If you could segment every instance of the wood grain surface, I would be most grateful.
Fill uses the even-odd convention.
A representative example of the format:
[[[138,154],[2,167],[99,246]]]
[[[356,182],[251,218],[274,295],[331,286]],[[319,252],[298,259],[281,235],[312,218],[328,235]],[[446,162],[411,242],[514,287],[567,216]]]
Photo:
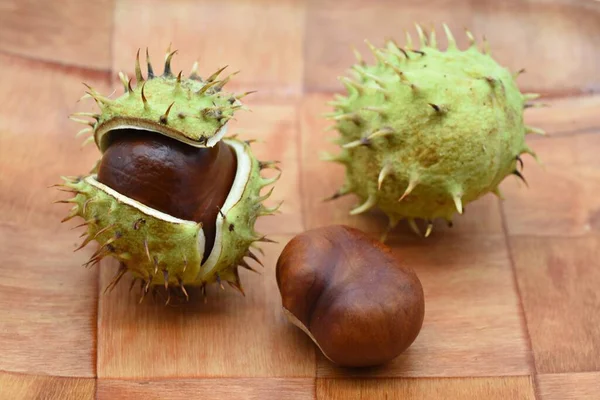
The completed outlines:
[[[100,0],[92,2],[84,2],[77,0],[65,0],[57,3],[34,0],[1,0],[0,8],[0,51],[17,54],[27,58],[47,61],[66,66],[77,66],[92,70],[109,71],[111,66],[111,48],[113,17],[115,0]]]
[[[583,373],[540,374],[538,378],[541,398],[550,400],[593,400],[597,399],[600,392],[600,372],[586,372]]]
[[[51,233],[40,230],[29,230],[2,223],[0,227],[0,251],[3,256],[0,289],[0,319],[1,323],[0,338],[0,370],[14,371],[26,373],[65,376],[90,377],[95,376],[96,338],[97,280],[98,271],[84,269],[81,265],[92,254],[72,254],[75,242],[70,232]]]
[[[281,169],[281,176],[273,191],[270,201],[273,205],[283,201],[279,214],[258,219],[256,229],[263,233],[278,233],[295,234],[303,231],[302,202],[299,174],[299,164],[300,150],[298,144],[300,140],[300,134],[297,122],[298,112],[294,102],[278,102],[272,100],[268,102],[258,101],[250,112],[242,112],[239,117],[231,122],[231,129],[249,139],[254,139],[258,141],[252,146],[255,156],[261,160],[267,160],[278,161]],[[275,177],[279,172],[271,170],[262,172],[264,177]]]
[[[109,380],[98,380],[98,386],[97,399],[101,400],[124,399],[130,400],[142,398],[150,400],[167,399],[177,400],[198,399],[280,400],[281,399],[314,400],[314,378],[270,378],[266,379],[246,378],[212,378],[210,379],[175,379],[155,381]]]
[[[502,400],[506,399],[517,400],[531,400],[535,399],[531,381],[526,377],[496,377],[489,378],[417,379],[323,379],[318,381],[317,386],[316,398],[320,400],[343,400],[347,399],[360,400],[382,399],[389,400],[396,399],[417,400],[440,399],[449,400],[453,399],[470,400]]]
[[[179,50],[174,69],[188,73],[194,61],[200,62],[199,73],[204,76],[229,64],[228,73],[240,70],[240,74],[230,83],[229,90],[242,91],[260,89],[260,95],[267,93],[283,98],[300,96],[302,90],[304,27],[304,2],[296,0],[235,0],[198,2],[193,0],[168,1],[154,0],[118,1],[115,11],[114,52],[113,64],[115,69],[125,69],[132,77],[134,65],[132,55],[140,48],[149,47],[151,56],[160,63],[170,42]]]
[[[65,170],[88,171],[99,157],[92,145],[82,148],[82,139],[76,139],[75,134],[82,128],[67,118],[71,113],[78,111],[94,111],[93,105],[76,102],[84,93],[85,87],[81,82],[85,82],[100,90],[109,92],[108,73],[85,70],[0,54],[0,63],[4,72],[0,76],[0,94],[5,100],[0,121],[0,182],[2,189],[2,199],[0,206],[2,222],[14,224],[20,228],[42,227],[50,232],[65,232],[64,226],[55,223],[63,218],[69,207],[63,204],[52,205],[52,201],[65,197],[55,190],[48,190],[48,186],[59,183],[61,175],[70,175]]]
[[[0,371],[0,399],[27,399],[60,400],[90,400],[95,398],[96,386],[96,380],[89,378],[69,378],[52,376],[36,375],[29,375],[10,373]]]
[[[164,306],[164,300],[153,302],[149,299],[140,305],[136,291],[128,292],[129,282],[119,285],[111,295],[101,297],[99,308],[98,343],[98,377],[103,378],[227,377],[311,377],[315,375],[315,350],[309,338],[287,322],[280,310],[281,303],[275,281],[273,265],[284,244],[290,238],[283,236],[271,236],[279,245],[264,246],[266,268],[254,265],[261,275],[246,270],[240,273],[246,297],[229,287],[224,291],[215,286],[208,289],[207,301],[205,305],[200,291],[190,288],[191,304]],[[101,286],[105,288],[116,271],[116,265],[102,265]]]
[[[511,235],[554,236],[577,236],[600,232],[600,198],[595,195],[600,189],[600,158],[597,158],[597,149],[600,144],[600,136],[592,132],[572,135],[565,135],[531,140],[531,144],[535,148],[542,163],[529,162],[523,173],[529,184],[529,188],[514,180],[509,180],[501,186],[506,197],[505,208],[507,219],[507,229]],[[595,132],[600,134],[600,126],[597,126]]]
[[[195,1],[125,0],[82,1],[0,0],[0,255],[0,400],[41,399],[345,399],[495,399],[600,400],[600,160],[600,2],[596,0],[434,0],[424,3],[390,0],[258,0]],[[285,319],[275,280],[275,263],[284,245],[296,234],[310,228],[340,223],[359,228],[378,238],[388,221],[378,211],[351,218],[347,213],[357,200],[351,196],[325,203],[343,182],[343,168],[321,160],[321,152],[337,150],[322,114],[331,110],[327,103],[341,87],[337,79],[354,62],[353,45],[371,62],[365,38],[380,46],[387,37],[403,41],[405,29],[414,32],[415,21],[440,31],[442,21],[450,24],[462,48],[468,43],[462,29],[469,28],[479,40],[486,36],[495,58],[512,71],[526,68],[518,82],[523,91],[541,92],[548,107],[528,109],[525,122],[546,129],[547,136],[526,138],[541,162],[526,156],[524,174],[529,186],[509,178],[501,186],[505,201],[488,194],[469,206],[452,228],[438,222],[428,240],[416,238],[404,223],[391,234],[389,243],[398,258],[417,272],[425,290],[426,312],[422,333],[406,352],[385,366],[362,370],[340,369],[326,360],[308,337]],[[110,293],[103,292],[118,267],[106,259],[95,269],[80,266],[94,250],[92,246],[74,254],[80,230],[71,230],[79,221],[60,223],[69,205],[51,203],[65,196],[50,187],[60,176],[87,173],[99,156],[94,146],[81,147],[82,140],[74,137],[80,127],[66,118],[74,111],[96,111],[93,102],[79,100],[87,83],[108,96],[120,93],[119,70],[132,77],[136,50],[148,47],[154,65],[159,71],[168,45],[177,50],[172,69],[188,73],[195,60],[204,76],[227,64],[226,74],[240,71],[228,86],[234,91],[259,91],[246,98],[250,111],[237,113],[230,129],[246,139],[259,139],[252,147],[260,159],[281,161],[282,176],[273,193],[272,202],[284,201],[280,214],[259,219],[257,228],[279,242],[265,245],[264,267],[259,274],[241,272],[245,294],[210,286],[205,304],[199,290],[190,288],[191,303],[164,306],[163,299],[148,297],[139,305],[137,289],[130,292],[126,278]]]
[[[525,1],[511,0],[499,2],[489,1],[458,0],[452,1],[438,0],[430,1],[425,5],[417,2],[386,0],[371,2],[363,0],[352,0],[341,2],[334,0],[312,0],[307,12],[306,31],[305,84],[309,91],[327,91],[340,90],[341,86],[336,77],[355,61],[349,47],[354,46],[365,54],[365,59],[373,59],[364,40],[367,39],[379,47],[387,37],[404,39],[404,30],[411,30],[414,38],[414,25],[417,21],[427,27],[436,26],[438,30],[444,21],[456,32],[457,42],[464,49],[468,44],[468,38],[463,33],[465,28],[470,29],[479,40],[485,36],[493,45],[492,51],[495,58],[513,71],[525,68],[528,72],[520,78],[521,86],[527,90],[539,91],[552,96],[599,91],[597,50],[600,45],[600,26],[598,22],[598,5],[596,0],[588,1],[567,0],[563,1]],[[440,45],[445,46],[446,42],[442,35]],[[554,68],[539,68],[553,63]]]
[[[600,370],[600,298],[597,292],[600,282],[600,269],[596,267],[600,258],[600,234],[573,238],[547,238],[515,236],[510,238],[511,247],[514,255],[516,270],[536,362],[537,370],[541,373],[580,372]]]

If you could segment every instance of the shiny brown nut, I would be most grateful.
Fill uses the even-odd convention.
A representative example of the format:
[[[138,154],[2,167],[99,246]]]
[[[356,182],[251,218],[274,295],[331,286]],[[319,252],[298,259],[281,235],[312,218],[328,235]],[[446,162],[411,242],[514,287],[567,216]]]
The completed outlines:
[[[145,205],[180,219],[202,222],[206,240],[205,256],[209,255],[214,244],[216,232],[216,218],[232,187],[237,167],[236,158],[231,148],[221,141],[211,148],[197,148],[160,134],[145,131],[129,129],[125,134],[115,135],[104,155],[98,169],[98,181],[110,187],[120,193]]]
[[[424,293],[418,277],[412,270],[401,265],[387,246],[369,237],[357,229],[338,225],[314,229],[298,235],[287,244],[277,262],[276,277],[282,300],[284,311],[290,321],[302,329],[317,345],[326,357],[338,365],[348,367],[363,367],[383,364],[395,358],[409,347],[417,337],[422,327],[424,316]]]

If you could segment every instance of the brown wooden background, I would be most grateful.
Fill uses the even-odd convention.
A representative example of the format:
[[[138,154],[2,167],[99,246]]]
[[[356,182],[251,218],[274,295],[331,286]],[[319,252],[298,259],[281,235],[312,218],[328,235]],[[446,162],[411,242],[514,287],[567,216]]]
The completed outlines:
[[[600,399],[600,95],[600,2],[593,0],[451,1],[333,0],[77,1],[0,0],[0,399],[161,399],[542,399],[547,400]],[[529,190],[511,178],[502,187],[508,200],[501,202],[490,195],[469,206],[452,230],[439,225],[428,241],[414,238],[403,225],[390,240],[400,258],[417,270],[426,291],[426,318],[421,334],[410,350],[389,365],[368,372],[334,369],[299,330],[284,321],[274,278],[275,261],[285,243],[296,233],[322,224],[345,223],[376,233],[385,222],[378,214],[347,218],[351,197],[329,205],[319,202],[341,184],[342,168],[318,161],[318,152],[331,147],[322,131],[328,124],[319,115],[329,110],[325,103],[339,87],[336,79],[353,61],[351,43],[365,51],[364,38],[380,46],[387,36],[403,40],[403,29],[413,29],[413,22],[439,25],[446,20],[464,46],[463,27],[468,27],[480,38],[485,34],[497,59],[513,70],[527,68],[519,80],[523,90],[544,92],[551,107],[527,111],[527,121],[548,130],[549,135],[528,140],[544,163],[542,167],[527,157],[524,173],[530,184]],[[49,204],[62,196],[47,188],[61,176],[86,172],[98,156],[95,149],[72,137],[79,127],[67,119],[69,112],[91,110],[90,103],[77,103],[86,82],[107,94],[120,87],[116,75],[120,69],[132,74],[135,51],[148,45],[158,66],[170,41],[178,49],[173,68],[187,72],[196,58],[204,75],[225,64],[241,72],[228,88],[260,91],[247,99],[253,113],[239,113],[235,127],[242,136],[266,140],[253,146],[261,158],[280,158],[285,170],[272,199],[285,201],[281,215],[261,220],[260,226],[280,243],[268,246],[264,274],[242,273],[247,295],[211,288],[209,303],[167,308],[148,301],[138,307],[136,294],[128,294],[126,282],[108,296],[100,293],[116,269],[112,261],[90,271],[79,266],[95,249],[73,254],[78,232],[58,223],[67,208]]]

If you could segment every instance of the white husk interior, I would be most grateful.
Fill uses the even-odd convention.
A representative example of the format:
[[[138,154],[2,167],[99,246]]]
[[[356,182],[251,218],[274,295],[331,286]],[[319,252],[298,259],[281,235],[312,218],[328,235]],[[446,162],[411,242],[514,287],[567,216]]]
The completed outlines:
[[[325,357],[332,362],[335,363],[334,361],[330,359],[320,346],[319,344],[312,334],[304,324],[292,313],[283,306],[283,313],[287,318],[289,322],[295,325],[301,329],[304,333],[308,335],[311,339],[317,346]]]
[[[207,144],[208,147],[213,147],[216,143],[222,139],[227,132],[227,124],[225,124],[216,134],[208,139]]]
[[[237,162],[237,168],[235,178],[232,187],[226,200],[221,209],[222,212],[217,215],[216,224],[215,242],[212,250],[204,265],[202,266],[200,274],[205,276],[210,274],[212,270],[216,265],[221,253],[222,247],[222,230],[224,223],[223,215],[227,214],[231,208],[239,202],[243,194],[251,172],[251,160],[249,156],[245,151],[243,144],[235,141],[224,140],[224,142],[233,148],[236,154]]]
[[[88,183],[116,198],[120,201],[137,209],[145,214],[167,222],[178,224],[189,223],[192,221],[190,221],[179,219],[147,206],[135,200],[125,196],[119,193],[113,189],[97,181],[95,176],[90,176],[85,179]]]
[[[188,139],[182,136],[174,136],[168,132],[163,132],[159,130],[153,128],[151,124],[140,122],[138,126],[125,124],[114,127],[110,127],[109,131],[101,133],[101,137],[111,131],[125,129],[130,129],[148,131],[158,133],[198,148],[212,147],[222,139],[227,132],[228,128],[227,124],[223,125],[212,137],[208,139],[206,145],[200,144],[199,142]]]

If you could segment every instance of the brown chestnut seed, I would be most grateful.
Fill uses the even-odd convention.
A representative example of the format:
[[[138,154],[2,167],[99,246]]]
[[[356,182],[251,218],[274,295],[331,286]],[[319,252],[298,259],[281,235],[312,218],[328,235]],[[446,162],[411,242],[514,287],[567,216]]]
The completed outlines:
[[[234,181],[237,165],[234,151],[221,140],[213,148],[197,148],[160,134],[141,130],[124,129],[112,132],[109,145],[103,156],[98,172],[98,181],[124,195],[152,208],[177,218],[202,223],[206,241],[205,259],[207,258],[214,244],[216,232],[216,218],[229,193]]]
[[[277,262],[276,277],[282,300],[284,311],[289,320],[303,330],[313,340],[328,359],[342,367],[363,367],[381,365],[395,358],[409,347],[417,337],[422,327],[424,316],[424,295],[421,283],[414,271],[401,265],[388,247],[356,229],[339,225],[313,229],[298,235],[287,244]]]

